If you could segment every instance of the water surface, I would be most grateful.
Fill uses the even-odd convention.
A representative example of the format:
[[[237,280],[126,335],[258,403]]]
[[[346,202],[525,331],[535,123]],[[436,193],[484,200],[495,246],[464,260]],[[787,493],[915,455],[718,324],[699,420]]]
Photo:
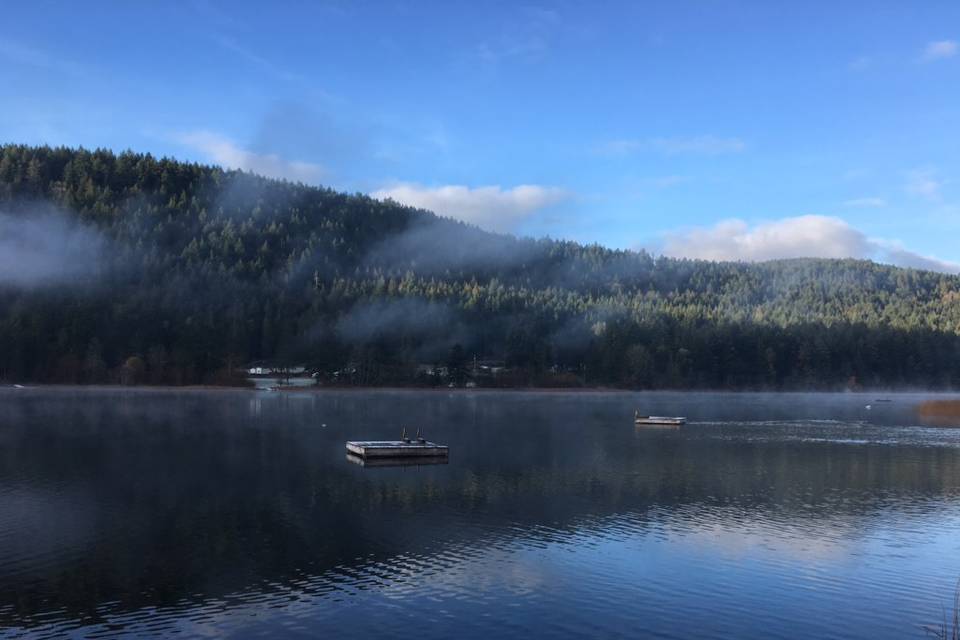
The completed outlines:
[[[922,624],[939,622],[960,572],[960,430],[923,425],[914,411],[922,395],[845,395],[426,392],[260,392],[85,389],[0,389],[0,636],[77,637],[180,635],[247,638],[295,636],[469,638],[591,635],[672,638],[923,638]],[[396,438],[402,425],[452,447],[448,465],[368,469],[348,462],[343,447],[347,439]],[[679,429],[634,428],[631,415],[637,406],[652,414],[687,415],[691,423]]]

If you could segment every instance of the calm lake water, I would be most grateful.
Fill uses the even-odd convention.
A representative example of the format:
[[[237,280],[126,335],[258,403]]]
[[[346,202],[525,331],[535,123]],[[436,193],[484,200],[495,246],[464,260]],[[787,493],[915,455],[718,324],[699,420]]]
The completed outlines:
[[[314,637],[516,638],[581,636],[685,638],[924,638],[923,624],[941,621],[960,573],[960,430],[921,425],[914,409],[923,396],[872,395],[417,392],[300,392],[0,389],[0,636],[107,636]],[[343,443],[349,439],[397,438],[402,424],[452,448],[448,465],[367,469],[347,461]],[[634,428],[631,415],[637,406],[652,414],[687,415],[691,423],[677,430]]]

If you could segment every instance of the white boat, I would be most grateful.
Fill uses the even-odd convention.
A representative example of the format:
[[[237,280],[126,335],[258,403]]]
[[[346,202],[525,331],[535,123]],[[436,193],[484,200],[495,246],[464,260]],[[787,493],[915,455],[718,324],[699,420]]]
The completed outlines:
[[[635,415],[635,425],[650,425],[673,426],[679,426],[686,423],[686,417],[654,416],[646,416],[640,415],[638,411]]]

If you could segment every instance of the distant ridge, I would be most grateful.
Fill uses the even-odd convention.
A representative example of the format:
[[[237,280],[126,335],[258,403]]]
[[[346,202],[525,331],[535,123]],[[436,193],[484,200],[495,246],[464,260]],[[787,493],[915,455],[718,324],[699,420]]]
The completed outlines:
[[[609,385],[636,388],[834,388],[866,386],[954,387],[960,379],[960,277],[853,260],[796,259],[759,263],[718,263],[666,258],[563,241],[522,239],[493,233],[390,202],[137,153],[0,145],[0,378],[12,381],[111,382],[178,384],[233,382],[242,366],[257,361],[307,365],[324,382],[342,384],[462,384],[468,380],[497,385]],[[475,361],[501,362],[497,377],[477,377]],[[443,365],[444,377],[428,372],[428,365]]]

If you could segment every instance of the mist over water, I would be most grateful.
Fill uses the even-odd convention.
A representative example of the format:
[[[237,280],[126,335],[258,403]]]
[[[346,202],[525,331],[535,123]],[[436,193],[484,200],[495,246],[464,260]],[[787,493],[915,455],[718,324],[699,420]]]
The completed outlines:
[[[465,638],[602,635],[680,637],[922,637],[920,625],[939,621],[960,571],[956,529],[960,522],[960,430],[930,427],[916,417],[921,395],[897,395],[887,404],[865,395],[361,392],[294,393],[24,389],[0,391],[0,632],[37,637],[199,635]],[[448,465],[365,469],[345,460],[346,439],[397,437],[401,426],[422,427],[427,437],[452,447]],[[691,421],[680,430],[635,429],[631,418],[636,407],[657,414],[686,414]]]

